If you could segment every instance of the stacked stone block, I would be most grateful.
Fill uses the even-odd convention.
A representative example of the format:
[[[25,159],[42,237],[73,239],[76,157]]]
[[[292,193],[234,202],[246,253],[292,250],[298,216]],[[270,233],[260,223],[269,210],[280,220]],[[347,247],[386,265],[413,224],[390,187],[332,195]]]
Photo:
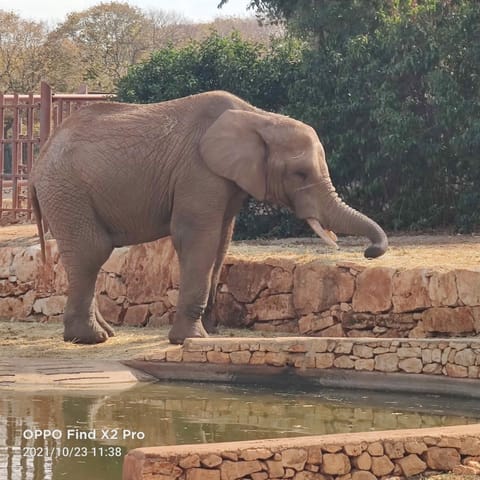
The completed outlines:
[[[358,434],[316,436],[293,439],[265,440],[258,442],[240,442],[206,445],[145,448],[131,451],[125,458],[123,480],[162,480],[166,479],[191,480],[235,480],[240,479],[263,480],[282,478],[290,478],[296,480],[371,480],[394,477],[399,480],[426,473],[454,471],[465,474],[480,474],[480,426],[474,426],[437,428],[418,431],[407,430],[392,432],[370,432]]]
[[[373,372],[439,375],[454,378],[480,378],[480,340],[452,340],[448,341],[433,339],[418,340],[400,339],[384,339],[310,338],[298,337],[254,338],[225,338],[187,339],[183,346],[172,347],[143,356],[142,360],[149,361],[249,365],[268,365],[278,367],[290,366],[301,369],[345,369],[355,371],[368,371]]]
[[[413,338],[480,335],[480,271],[463,269],[447,271],[414,268],[404,270],[385,267],[368,267],[347,263],[330,264],[320,259],[306,263],[299,258],[279,257],[253,260],[229,255],[223,269],[214,313],[221,324],[231,327],[248,327],[257,331],[280,332],[327,337],[346,337]],[[115,325],[158,326],[171,324],[178,299],[179,271],[176,255],[169,238],[155,242],[116,250],[102,268],[97,284],[98,303],[105,317]],[[6,318],[60,321],[66,300],[67,281],[54,241],[48,241],[49,264],[42,266],[39,247],[5,247],[0,250],[0,318]]]

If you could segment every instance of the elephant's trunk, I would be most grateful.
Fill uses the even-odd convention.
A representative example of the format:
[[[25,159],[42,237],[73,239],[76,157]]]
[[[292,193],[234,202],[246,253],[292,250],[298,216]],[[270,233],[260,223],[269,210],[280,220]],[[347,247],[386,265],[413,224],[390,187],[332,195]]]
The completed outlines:
[[[371,245],[365,250],[364,255],[368,258],[375,258],[384,254],[388,247],[388,240],[386,235],[382,228],[375,222],[365,215],[359,212],[347,205],[340,199],[332,186],[325,198],[321,199],[324,206],[324,218],[326,219],[324,227],[339,233],[350,235],[365,236],[371,241]]]

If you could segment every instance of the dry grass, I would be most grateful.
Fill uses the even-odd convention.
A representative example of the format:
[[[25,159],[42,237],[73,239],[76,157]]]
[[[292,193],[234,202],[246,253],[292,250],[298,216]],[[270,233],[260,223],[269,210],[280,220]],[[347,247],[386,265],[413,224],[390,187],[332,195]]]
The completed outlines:
[[[77,345],[63,341],[63,328],[61,324],[55,324],[8,321],[0,321],[0,359],[24,358],[95,359],[123,360],[137,357],[144,353],[150,353],[154,350],[164,348],[168,343],[166,335],[168,329],[157,329],[125,327],[117,328],[115,337],[111,338],[104,344],[90,345]]]
[[[280,257],[289,259],[299,262],[318,260],[328,264],[341,263],[352,263],[362,266],[387,266],[395,268],[434,268],[438,270],[448,270],[454,268],[480,268],[480,235],[393,235],[389,236],[390,248],[383,257],[373,260],[368,260],[363,257],[363,252],[368,243],[365,239],[350,237],[343,237],[338,240],[340,249],[336,251],[324,245],[321,240],[314,238],[235,242],[231,245],[229,252],[234,256],[252,260],[261,261],[270,257]],[[32,224],[12,225],[0,228],[0,246],[25,246],[38,243],[36,226]]]
[[[363,252],[368,243],[361,239],[346,237],[339,239],[339,250],[335,251],[323,244],[319,239],[289,239],[269,241],[259,241],[235,242],[230,249],[230,254],[260,261],[269,257],[281,256],[299,262],[318,260],[328,264],[339,263],[352,263],[362,266],[384,266],[396,268],[433,268],[439,270],[448,270],[454,268],[480,268],[480,235],[418,235],[416,236],[389,236],[390,248],[384,256],[374,260],[368,260],[363,257]]]

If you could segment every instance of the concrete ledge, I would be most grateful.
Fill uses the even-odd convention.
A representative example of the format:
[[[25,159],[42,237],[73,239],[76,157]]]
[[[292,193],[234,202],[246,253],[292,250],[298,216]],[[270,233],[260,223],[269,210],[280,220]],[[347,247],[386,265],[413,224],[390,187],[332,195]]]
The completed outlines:
[[[255,480],[264,480],[276,478],[292,478],[296,480],[338,480],[348,478],[352,480],[372,480],[388,476],[407,478],[423,473],[427,470],[441,472],[454,471],[473,474],[480,474],[480,424],[470,426],[344,434],[242,442],[143,448],[130,451],[124,461],[123,480],[169,479],[190,480],[235,480],[241,478]]]
[[[56,390],[61,389],[91,391],[109,390],[118,389],[122,390],[142,381],[152,381],[153,378],[138,370],[127,367],[118,361],[100,360],[86,360],[79,362],[74,360],[60,359],[62,360],[45,358],[25,359],[21,358],[13,360],[0,360],[0,389],[29,390]]]
[[[253,384],[283,388],[286,386],[306,389],[325,388],[339,388],[401,393],[445,395],[464,398],[480,398],[480,385],[478,381],[469,379],[453,379],[428,375],[406,375],[395,373],[388,374],[376,372],[352,372],[344,370],[300,370],[290,367],[224,365],[185,363],[164,363],[133,360],[123,362],[128,366],[145,373],[159,380],[222,383],[228,383],[244,385]]]

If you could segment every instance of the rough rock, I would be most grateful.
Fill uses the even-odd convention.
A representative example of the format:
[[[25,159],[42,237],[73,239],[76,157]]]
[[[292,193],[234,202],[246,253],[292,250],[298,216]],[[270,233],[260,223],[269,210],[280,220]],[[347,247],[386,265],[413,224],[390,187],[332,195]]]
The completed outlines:
[[[469,333],[475,331],[473,313],[469,307],[450,308],[446,307],[435,307],[426,311],[423,316],[423,325],[426,332],[439,333]]]
[[[292,272],[293,268],[290,270],[286,270],[282,268],[276,267],[271,271],[267,286],[270,294],[287,293],[292,292],[293,286],[293,277]]]
[[[259,298],[253,305],[248,307],[248,314],[251,319],[261,321],[265,321],[294,318],[295,314],[293,306],[292,295],[290,294],[279,294]]]
[[[425,454],[425,460],[429,468],[435,470],[446,471],[450,471],[457,465],[461,463],[461,457],[459,453],[456,449],[452,448],[430,447]]]
[[[223,462],[220,468],[221,470],[221,480],[234,480],[245,477],[253,473],[262,471],[262,465],[259,460],[249,461],[243,461],[233,462],[228,460]]]
[[[229,291],[237,301],[245,303],[250,303],[254,301],[263,289],[267,288],[272,267],[263,263],[249,262],[241,262],[233,265],[229,268],[226,282],[228,286]]]
[[[465,438],[461,440],[460,449],[460,453],[463,455],[467,455],[476,457],[480,457],[480,438]],[[480,458],[477,460],[480,461]]]
[[[10,268],[11,274],[16,275],[17,281],[23,283],[35,281],[35,280],[43,266],[41,255],[40,245],[33,245],[26,248],[22,251],[17,251]]]
[[[429,290],[429,294],[433,307],[443,306],[455,306],[458,300],[458,296],[456,280],[456,276],[454,271],[444,273],[434,272],[430,279]]]
[[[285,473],[285,471],[281,461],[275,461],[269,460],[265,463],[267,463],[268,473],[269,473],[268,478],[283,478]]]
[[[223,463],[222,457],[221,457],[212,453],[213,454],[207,455],[208,456],[202,458],[201,461],[202,465],[203,465],[208,468],[213,468],[217,467]]]
[[[129,249],[128,247],[118,248],[114,249],[108,260],[102,265],[102,270],[109,273],[120,275],[124,272],[125,264],[127,256]]]
[[[383,445],[379,442],[372,442],[367,448],[367,452],[374,457],[381,457],[384,453]]]
[[[398,463],[400,466],[404,475],[408,478],[413,477],[411,476],[417,475],[424,472],[427,468],[427,464],[423,461],[415,454],[411,454],[407,456],[398,460]]]
[[[395,466],[387,456],[383,455],[384,456],[372,457],[372,465],[371,469],[373,474],[378,477],[390,474],[394,470]]]
[[[323,311],[336,304],[343,302],[349,302],[352,298],[354,290],[354,278],[350,273],[342,270],[334,266],[326,265],[319,261],[315,261],[304,265],[298,265],[295,270],[294,275],[293,300],[296,311],[301,314],[305,314]]]
[[[218,292],[217,295],[213,311],[218,324],[236,328],[241,328],[250,326],[253,319],[247,317],[247,312],[244,305],[236,301],[231,293]]]
[[[320,353],[315,355],[315,364],[316,368],[323,369],[332,367],[335,357],[336,356],[332,353]]]
[[[172,265],[174,262],[178,262],[175,251],[170,239],[166,238],[145,244],[136,245],[130,248],[125,261],[124,272],[129,272],[129,275],[125,277],[127,282],[127,296],[131,303],[137,304],[148,303],[162,300],[172,283],[171,279]]]
[[[65,307],[67,298],[62,295],[55,295],[49,297],[37,299],[33,305],[33,309],[35,313],[41,313],[48,316],[63,314]]]
[[[417,358],[407,358],[399,361],[398,366],[399,369],[408,373],[418,373],[422,372],[423,366],[423,364],[421,360]]]
[[[456,280],[458,292],[458,296],[463,305],[470,306],[476,306],[480,305],[480,289],[477,287],[480,283],[480,271],[460,270],[456,270]]]
[[[351,471],[351,467],[350,460],[348,456],[342,453],[325,453],[323,456],[322,472],[331,475],[345,475]]]
[[[231,362],[234,364],[248,364],[250,360],[252,354],[248,351],[239,351],[237,352],[231,352],[230,355]]]
[[[12,297],[5,297],[0,299],[0,317],[9,318],[22,318],[23,312],[24,312],[23,303],[20,298]]]
[[[128,307],[126,312],[123,324],[131,326],[144,326],[147,322],[147,320],[149,313],[148,305],[135,305]]]
[[[105,282],[105,290],[107,294],[110,298],[114,300],[121,296],[126,296],[127,292],[126,286],[120,277],[113,274],[107,274]]]
[[[265,460],[271,458],[273,455],[272,451],[268,449],[264,448],[256,448],[254,449],[248,449],[241,452],[240,457],[244,460]]]
[[[353,463],[355,467],[356,468],[360,470],[370,470],[371,468],[372,463],[372,459],[371,455],[367,452],[364,452],[357,457],[353,459]]]
[[[352,480],[377,480],[377,477],[370,472],[368,471],[357,471],[352,473]]]
[[[397,313],[414,311],[419,309],[423,309],[431,306],[431,302],[429,294],[429,272],[425,269],[413,269],[397,272],[393,278],[393,311]]]
[[[285,468],[292,468],[297,471],[303,470],[304,467],[307,460],[307,451],[303,449],[287,449],[282,452],[282,463]]]
[[[179,461],[179,466],[185,469],[200,467],[200,459],[199,455],[195,454],[194,455],[190,455],[184,458]]]
[[[393,372],[398,371],[398,356],[393,353],[387,353],[385,354],[381,354],[375,357],[375,370],[386,372]]]
[[[220,364],[226,364],[231,363],[230,355],[227,353],[215,351],[211,351],[207,352],[207,361],[211,363]]]
[[[200,468],[193,468],[188,470],[187,471],[186,476],[186,480],[220,480],[220,470],[215,470]]]
[[[390,268],[380,267],[366,269],[357,276],[356,281],[356,287],[352,302],[353,310],[357,312],[366,312],[377,313],[389,310],[392,305],[393,283],[393,277],[395,270]]]
[[[0,278],[7,279],[11,274],[11,266],[14,256],[14,251],[12,247],[4,247],[0,249]]]
[[[409,440],[404,443],[405,450],[409,453],[420,454],[424,453],[427,449],[427,445],[423,441],[419,440]]]

